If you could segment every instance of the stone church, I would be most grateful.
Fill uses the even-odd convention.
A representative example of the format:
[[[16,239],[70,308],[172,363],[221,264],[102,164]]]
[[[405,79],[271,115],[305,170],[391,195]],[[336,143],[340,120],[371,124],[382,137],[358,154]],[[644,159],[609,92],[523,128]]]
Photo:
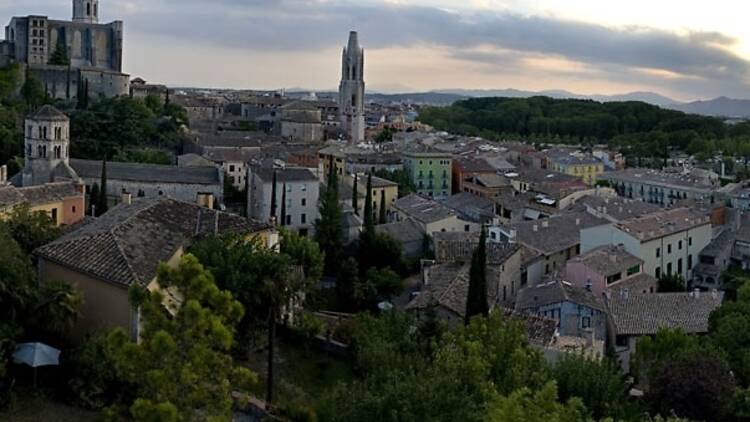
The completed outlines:
[[[344,48],[342,56],[342,78],[339,89],[339,107],[341,126],[347,135],[350,143],[357,144],[365,141],[365,118],[364,99],[365,93],[364,70],[364,49],[360,47],[357,32],[351,31],[349,37],[348,45]]]
[[[88,81],[89,95],[110,97],[129,94],[129,75],[122,73],[123,39],[123,22],[99,23],[99,0],[73,0],[73,17],[71,21],[50,19],[46,16],[33,15],[18,17],[13,17],[5,29],[5,40],[0,42],[0,66],[17,63],[27,66],[30,74],[42,81],[49,95],[55,98],[76,98],[80,81]],[[63,49],[67,54],[71,66],[50,63],[57,49]]]

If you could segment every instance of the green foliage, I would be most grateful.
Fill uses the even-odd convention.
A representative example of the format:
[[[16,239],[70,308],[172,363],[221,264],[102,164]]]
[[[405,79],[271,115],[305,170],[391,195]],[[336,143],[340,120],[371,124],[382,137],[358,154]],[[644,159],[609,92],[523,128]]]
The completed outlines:
[[[232,298],[231,293],[218,288],[211,274],[191,255],[184,255],[177,269],[173,269],[164,264],[159,268],[157,281],[161,290],[153,292],[142,291],[140,306],[143,327],[139,343],[131,341],[124,329],[116,329],[109,333],[107,340],[107,353],[113,360],[118,378],[135,386],[135,399],[129,406],[131,416],[138,421],[165,420],[230,420],[232,408],[231,392],[246,392],[256,379],[249,370],[235,365],[230,354],[235,326],[244,314],[242,304]],[[174,310],[173,315],[164,311],[165,296],[163,290],[175,291],[182,299],[181,303],[171,305]]]
[[[4,223],[13,239],[18,243],[26,254],[30,254],[33,250],[50,242],[56,239],[60,236],[60,231],[49,215],[43,212],[32,212],[28,204],[22,204],[14,208]]]
[[[390,128],[391,127],[385,127],[375,138],[375,142],[377,143],[381,143],[392,142],[393,140],[393,136],[396,131],[395,130]]]
[[[20,86],[23,75],[21,65],[18,63],[14,63],[7,66],[0,68],[0,98],[4,102],[8,101]]]
[[[66,66],[70,64],[70,60],[66,43],[61,39],[58,43],[53,53],[50,57],[48,64],[53,65],[59,65]]]
[[[363,231],[359,241],[363,242],[363,239],[372,239],[375,234],[374,212],[373,208],[372,185],[372,174],[368,172],[368,176],[366,186],[366,192],[364,208],[363,223]]]
[[[728,360],[733,371],[742,385],[747,386],[750,382],[750,334],[747,329],[750,319],[750,302],[739,301],[726,303],[712,313],[709,321],[710,337],[714,344],[726,352]]]
[[[399,190],[398,194],[400,198],[416,192],[416,187],[405,171],[399,170],[392,172],[382,169],[375,172],[374,175],[383,179],[391,181],[399,185]]]
[[[350,311],[354,310],[354,300],[357,295],[362,295],[362,291],[356,293],[356,289],[359,284],[359,269],[357,261],[350,257],[340,263],[336,279],[336,293],[339,310]]]
[[[684,292],[686,289],[684,281],[680,274],[675,273],[671,275],[663,274],[659,277],[658,282],[658,293],[679,292]]]
[[[93,211],[98,211],[98,204],[100,200],[100,192],[98,183],[94,183],[91,189],[89,196],[89,200],[88,205],[89,205],[88,214],[92,215],[96,213],[91,211],[93,207]]]
[[[34,303],[34,296],[35,272],[29,257],[15,240],[9,232],[5,224],[0,224],[0,244],[4,245],[0,249],[0,321],[17,324],[22,313]]]
[[[387,206],[385,196],[385,190],[381,190],[381,196],[379,205],[379,219],[378,224],[386,224],[387,222]]]
[[[576,354],[568,354],[553,367],[552,376],[559,386],[560,400],[565,401],[578,397],[582,400],[587,409],[592,412],[595,420],[599,420],[608,416],[616,416],[621,414],[621,408],[626,401],[627,387],[617,365],[610,360],[593,360]]]
[[[516,421],[535,422],[577,422],[589,420],[585,407],[580,398],[573,398],[563,404],[558,401],[557,390],[554,382],[549,382],[541,389],[535,392],[527,388],[519,389],[506,397],[500,396],[490,404],[488,420],[492,422],[512,422]]]
[[[21,89],[21,94],[26,103],[28,110],[34,110],[43,104],[46,96],[43,84],[36,78],[28,74],[25,82]]]
[[[112,157],[112,161],[119,162],[144,163],[149,164],[172,165],[174,161],[173,154],[168,151],[147,147],[142,147],[138,148],[129,148],[124,150],[120,150]]]
[[[479,315],[486,316],[489,314],[489,306],[487,297],[486,238],[486,229],[482,227],[479,243],[472,255],[469,277],[469,286],[467,296],[465,319],[465,323],[468,325],[472,317]]]
[[[331,163],[330,169],[327,181],[327,186],[320,200],[319,217],[315,222],[315,240],[320,246],[325,255],[324,274],[330,276],[335,276],[341,263],[341,257],[343,252],[344,236],[343,218],[341,207],[339,202],[338,185],[338,176],[336,172],[336,167]]]
[[[301,267],[309,284],[315,283],[322,277],[324,261],[322,252],[316,243],[306,237],[302,236],[295,232],[282,229],[281,238],[280,252],[285,255],[291,258],[293,264]]]
[[[97,198],[96,207],[96,212],[97,216],[102,215],[108,211],[108,205],[109,199],[108,194],[107,177],[106,158],[102,161],[101,178],[99,189],[99,193]]]
[[[352,192],[352,206],[356,215],[359,215],[359,211],[358,198],[359,195],[358,190],[359,182],[357,172],[356,174],[355,172],[354,177]]]

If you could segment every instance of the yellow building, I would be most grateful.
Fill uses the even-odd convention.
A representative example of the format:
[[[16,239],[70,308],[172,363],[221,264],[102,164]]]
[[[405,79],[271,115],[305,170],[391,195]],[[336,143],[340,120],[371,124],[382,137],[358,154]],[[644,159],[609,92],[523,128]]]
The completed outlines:
[[[9,185],[0,187],[0,219],[4,219],[11,213],[15,207],[27,204],[32,212],[43,212],[50,216],[57,226],[76,224],[85,217],[85,186],[69,182],[60,182],[35,186],[19,188]]]
[[[381,199],[385,198],[386,209],[387,213],[391,211],[391,208],[398,198],[399,188],[397,183],[378,177],[372,176],[372,208],[376,215],[376,221],[379,212]],[[367,194],[367,174],[357,174],[357,190],[359,199],[358,204],[358,211],[361,216],[364,209],[364,200]],[[352,175],[347,175],[343,181],[349,188],[353,188],[355,177]],[[351,196],[339,198],[351,204]]]
[[[598,176],[604,173],[604,164],[595,157],[589,156],[582,157],[573,155],[566,155],[566,156],[550,158],[550,166],[552,170],[562,173],[581,178],[586,184],[591,185],[595,184]]]
[[[137,285],[151,289],[156,288],[157,267],[163,262],[176,266],[187,249],[200,237],[225,233],[244,233],[250,236],[258,236],[269,248],[278,246],[278,235],[270,225],[238,216],[167,198],[123,202],[94,221],[37,250],[40,283],[63,280],[73,284],[84,296],[80,317],[72,334],[74,339],[81,340],[86,334],[112,327],[124,327],[135,340],[139,335],[139,311],[129,303],[128,293],[130,286]]]

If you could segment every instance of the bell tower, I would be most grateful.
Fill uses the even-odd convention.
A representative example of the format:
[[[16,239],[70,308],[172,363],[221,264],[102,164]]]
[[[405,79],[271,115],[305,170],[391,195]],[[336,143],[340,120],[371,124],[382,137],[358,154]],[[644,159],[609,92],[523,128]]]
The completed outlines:
[[[94,23],[98,23],[99,13],[99,0],[73,0],[73,21],[77,22]]]
[[[22,174],[22,186],[31,186],[54,182],[59,165],[63,168],[68,167],[69,159],[69,120],[67,116],[50,105],[46,105],[25,120],[24,137],[25,141],[24,150],[25,164]]]

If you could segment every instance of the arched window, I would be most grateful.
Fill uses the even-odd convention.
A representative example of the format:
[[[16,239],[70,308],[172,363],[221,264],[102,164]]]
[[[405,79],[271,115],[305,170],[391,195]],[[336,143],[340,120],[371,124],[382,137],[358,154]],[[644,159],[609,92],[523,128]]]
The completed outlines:
[[[91,5],[88,1],[86,4],[87,16],[91,16]]]
[[[94,17],[97,17],[98,15],[98,5],[96,2],[94,5]]]
[[[47,158],[47,150],[46,145],[44,146],[42,146],[42,156],[43,158]]]
[[[43,146],[39,145],[37,147],[37,157],[41,158],[42,156],[42,147]]]
[[[47,127],[45,126],[43,127],[42,128],[42,137],[43,139],[47,139]]]

